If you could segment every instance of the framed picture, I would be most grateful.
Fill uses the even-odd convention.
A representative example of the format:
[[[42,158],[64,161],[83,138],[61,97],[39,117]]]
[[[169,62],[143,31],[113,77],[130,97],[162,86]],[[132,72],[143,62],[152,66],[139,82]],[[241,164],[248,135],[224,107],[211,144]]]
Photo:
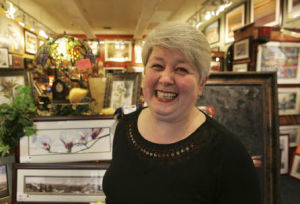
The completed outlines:
[[[106,77],[107,78],[106,83],[106,87],[104,103],[104,107],[109,107],[115,109],[119,108],[124,106],[137,105],[139,104],[139,100],[141,88],[141,83],[142,73],[141,73],[127,72],[129,73],[111,74],[107,74]]]
[[[21,85],[27,85],[28,83],[28,76],[27,72],[22,69],[16,69],[9,68],[5,69],[0,69],[0,104],[3,103],[10,103],[10,101],[4,96],[7,95],[14,95],[16,92],[16,88]]]
[[[291,169],[290,175],[295,178],[300,179],[300,154],[294,154],[293,161]]]
[[[219,41],[219,29],[220,21],[218,20],[214,22],[204,28],[203,32],[205,35],[209,43],[211,44],[215,43]]]
[[[280,0],[252,0],[251,3],[251,12],[250,19],[251,17],[251,22],[254,22],[256,26],[272,26],[279,25],[281,16],[280,11]]]
[[[15,155],[11,155],[9,156],[8,156],[0,158],[0,203],[11,203],[12,197],[12,188],[13,184],[12,180],[13,176],[13,165],[15,162]]]
[[[280,134],[288,134],[289,136],[289,147],[296,147],[299,141],[300,135],[300,125],[283,125],[285,126],[280,126]]]
[[[248,73],[227,72],[211,73],[206,85],[203,89],[202,95],[199,98],[196,105],[218,121],[230,130],[237,136],[247,149],[257,170],[259,176],[262,195],[263,204],[273,204],[273,200],[278,200],[279,192],[278,179],[280,174],[279,161],[280,161],[279,146],[278,116],[276,94],[277,90],[276,83],[276,73],[270,73],[246,72]]]
[[[236,72],[247,72],[248,70],[248,63],[243,63],[239,64],[233,64],[233,69],[232,67],[233,70],[231,71]]]
[[[0,68],[8,68],[9,66],[9,58],[8,49],[6,48],[0,48]]]
[[[212,59],[211,63],[211,67],[210,71],[213,72],[220,72],[221,70],[221,62],[219,61],[213,61]]]
[[[9,44],[8,45],[9,51],[10,53],[19,54],[24,54],[24,34],[23,27],[11,20],[9,20],[7,27],[0,27],[3,28],[7,28],[8,36],[8,40]]]
[[[54,203],[88,203],[92,202],[105,201],[105,196],[102,189],[102,183],[103,177],[109,165],[104,163],[100,164],[86,163],[77,163],[69,164],[71,163],[59,164],[22,164],[18,163],[14,165],[15,178],[15,193],[14,200],[16,204],[21,203]]]
[[[25,30],[25,52],[31,54],[35,54],[37,53],[38,43],[37,39],[37,35],[33,33],[28,31],[29,30]]]
[[[125,68],[123,67],[105,67],[104,70],[105,71],[104,76],[107,76],[107,74],[120,74],[125,72]]]
[[[114,126],[115,121],[113,118],[109,119],[98,117],[98,119],[91,119],[93,118],[80,118],[72,120],[71,118],[65,120],[56,118],[44,120],[37,118],[34,123],[36,130],[36,134],[28,137],[22,137],[20,140],[20,154],[19,158],[21,163],[48,163],[84,161],[111,160],[112,156],[112,146]]]
[[[280,174],[287,174],[289,170],[289,135],[287,134],[280,134],[280,147],[281,159],[280,170]]]
[[[287,15],[288,19],[294,19],[300,16],[300,1],[296,0],[288,0],[287,3]]]
[[[278,88],[278,95],[279,115],[295,115],[300,114],[300,88],[294,87],[296,88]]]
[[[93,55],[94,53],[95,58],[99,58],[100,56],[100,45],[98,40],[88,40],[87,42],[88,46],[91,48]]]
[[[250,38],[246,38],[246,39],[241,40],[234,43],[234,49],[233,47],[234,51],[234,57],[233,55],[234,60],[246,59],[250,58],[250,45],[249,47],[250,42]]]
[[[105,61],[122,62],[127,62],[132,61],[132,42],[130,41],[105,41]]]
[[[12,68],[24,68],[24,64],[23,57],[21,56],[16,55],[12,55]]]
[[[1,199],[2,199],[9,196],[9,193],[8,178],[7,165],[3,164],[0,164],[0,201],[1,203]]]
[[[226,19],[225,27],[225,43],[229,43],[233,41],[234,41],[234,33],[233,31],[239,28],[244,26],[245,20],[245,4],[243,4],[225,14],[225,21]]]
[[[300,43],[292,42],[269,42],[265,44],[261,44],[258,46],[257,59],[257,71],[277,71],[278,84],[287,84],[300,83]]]

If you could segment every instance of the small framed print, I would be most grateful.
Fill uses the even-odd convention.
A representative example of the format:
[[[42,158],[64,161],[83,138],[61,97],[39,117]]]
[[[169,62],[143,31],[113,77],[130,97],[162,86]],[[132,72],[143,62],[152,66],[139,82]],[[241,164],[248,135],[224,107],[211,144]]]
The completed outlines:
[[[28,31],[29,30],[25,30],[25,52],[31,54],[35,54],[37,53],[38,45],[37,35],[33,33]]]
[[[300,179],[300,154],[294,154],[293,161],[290,173],[291,176],[295,178]]]
[[[241,40],[234,43],[234,54],[233,58],[234,60],[247,59],[250,57],[250,45],[249,47],[250,43],[250,38],[246,38],[246,39]]]
[[[232,67],[233,70],[231,71],[236,72],[247,72],[248,70],[248,63],[243,63],[239,64],[233,64],[233,69]]]
[[[234,41],[234,33],[233,31],[244,26],[245,20],[245,4],[243,4],[235,8],[227,13],[226,12],[225,19],[226,23],[225,24],[225,43],[229,43],[233,41]]]
[[[289,134],[280,134],[280,147],[281,159],[280,170],[280,174],[287,174],[289,170]]]
[[[300,125],[287,125],[283,126],[280,126],[280,134],[288,134],[289,136],[289,147],[296,147],[298,143],[300,136]]]
[[[8,49],[6,48],[0,48],[0,68],[8,68],[9,66],[9,58]]]
[[[117,41],[105,41],[105,61],[122,62],[127,62],[132,60],[132,42],[130,41],[119,41],[115,40]]]
[[[218,20],[205,27],[203,32],[205,35],[209,43],[210,44],[211,44],[215,43],[219,41],[219,30],[220,20]]]
[[[279,115],[295,115],[300,114],[300,88],[278,88],[278,101]]]
[[[15,186],[16,192],[14,198],[15,204],[24,203],[55,203],[59,204],[74,203],[88,203],[101,201],[105,201],[105,197],[102,186],[103,177],[109,165],[105,163],[97,164],[99,163],[85,163],[43,164],[22,164],[18,163],[14,165],[15,178]]]
[[[24,68],[24,64],[23,57],[21,56],[16,55],[12,55],[12,68]]]

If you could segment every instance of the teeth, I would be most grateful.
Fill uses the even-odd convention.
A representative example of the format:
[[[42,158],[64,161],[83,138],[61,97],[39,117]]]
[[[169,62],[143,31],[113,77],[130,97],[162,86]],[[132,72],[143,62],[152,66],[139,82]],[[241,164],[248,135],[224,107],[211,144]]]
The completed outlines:
[[[157,97],[161,98],[170,99],[174,99],[177,95],[178,94],[172,93],[168,93],[157,91],[156,92]]]

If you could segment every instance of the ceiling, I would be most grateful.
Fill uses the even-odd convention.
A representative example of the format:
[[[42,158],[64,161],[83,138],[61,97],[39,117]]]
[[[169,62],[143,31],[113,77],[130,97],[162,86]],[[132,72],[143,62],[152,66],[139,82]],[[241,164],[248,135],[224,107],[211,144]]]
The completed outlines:
[[[201,8],[201,4],[206,0],[9,0],[40,22],[47,26],[53,32],[57,34],[61,34],[65,32],[68,34],[84,34],[91,38],[95,38],[95,35],[108,34],[120,34],[133,35],[135,39],[140,39],[152,29],[160,23],[167,21],[185,21]]]

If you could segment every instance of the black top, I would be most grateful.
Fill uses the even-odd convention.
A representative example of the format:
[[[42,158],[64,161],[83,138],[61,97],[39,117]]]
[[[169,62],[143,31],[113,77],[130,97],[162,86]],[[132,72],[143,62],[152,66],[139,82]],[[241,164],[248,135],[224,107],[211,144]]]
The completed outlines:
[[[148,141],[143,138],[138,131],[137,126],[137,121],[140,111],[138,111],[122,117],[116,129],[113,145],[113,157],[112,162],[103,179],[103,189],[106,196],[106,204],[125,203],[139,204],[144,203],[155,204],[159,203],[170,204],[178,203],[185,204],[259,204],[261,200],[258,178],[252,161],[243,145],[225,128],[209,117],[206,117],[206,122],[201,125],[195,132],[188,137],[178,142],[171,144],[156,144]]]

